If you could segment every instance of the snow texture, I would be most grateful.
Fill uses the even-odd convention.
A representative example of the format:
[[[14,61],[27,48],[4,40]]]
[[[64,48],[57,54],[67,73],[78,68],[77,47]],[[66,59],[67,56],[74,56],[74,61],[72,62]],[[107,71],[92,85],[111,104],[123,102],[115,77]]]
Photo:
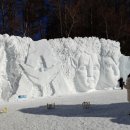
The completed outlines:
[[[127,94],[126,90],[99,90],[97,91],[86,93],[80,93],[71,95],[56,97],[42,98],[30,100],[21,101],[12,103],[13,102],[7,102],[9,103],[4,102],[4,104],[1,104],[0,108],[7,107],[9,112],[5,113],[1,113],[0,116],[0,130],[129,130],[130,128],[130,117],[128,114],[130,111],[130,105],[127,101]],[[86,101],[89,101],[91,105],[89,109],[82,109],[82,102]],[[51,109],[49,111],[46,107],[47,103],[55,103],[55,109]]]
[[[5,34],[0,36],[0,99],[6,101],[17,101],[19,95],[26,95],[27,99],[30,98],[34,98],[52,96],[57,96],[62,95],[73,94],[81,92],[87,92],[95,90],[112,89],[118,88],[118,80],[121,76],[126,80],[127,76],[130,72],[130,67],[129,69],[130,62],[130,58],[125,56],[121,54],[120,49],[120,43],[112,40],[101,39],[94,37],[88,37],[80,38],[82,37],[68,38],[52,39],[48,40],[44,39],[39,41],[33,41],[29,38],[25,37],[11,36]]]

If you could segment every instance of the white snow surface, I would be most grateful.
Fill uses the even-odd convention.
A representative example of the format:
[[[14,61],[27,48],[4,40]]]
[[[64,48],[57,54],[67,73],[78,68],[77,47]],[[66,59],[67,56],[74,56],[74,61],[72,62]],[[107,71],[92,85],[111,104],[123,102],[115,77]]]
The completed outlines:
[[[130,128],[130,117],[128,114],[130,111],[130,105],[127,101],[127,95],[126,90],[95,90],[97,91],[86,93],[80,93],[71,95],[63,96],[54,96],[42,98],[32,99],[23,101],[15,102],[7,102],[9,103],[4,102],[4,103],[0,105],[0,108],[4,107],[8,107],[8,111],[9,112],[0,114],[0,130],[129,130]],[[90,101],[91,105],[89,109],[82,109],[82,102],[86,101]],[[47,103],[55,103],[55,109],[47,109],[46,106]]]
[[[120,49],[120,43],[118,42],[107,39],[101,39],[94,37],[88,37],[80,38],[82,37],[68,38],[64,38],[47,40],[45,39],[37,41],[34,41],[27,37],[10,36],[6,34],[0,36],[0,101],[20,101],[19,96],[21,95],[26,96],[26,99],[42,97],[55,96],[60,96],[79,93],[82,92],[93,92],[97,90],[103,90],[118,89],[118,78],[123,77],[126,81],[127,76],[130,72],[130,58],[121,54]]]

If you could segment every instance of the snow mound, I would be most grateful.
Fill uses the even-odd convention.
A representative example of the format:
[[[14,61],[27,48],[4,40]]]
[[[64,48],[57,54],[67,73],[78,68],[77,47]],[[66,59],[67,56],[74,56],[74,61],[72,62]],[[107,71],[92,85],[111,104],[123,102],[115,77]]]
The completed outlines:
[[[1,100],[18,100],[19,95],[26,95],[27,98],[33,98],[49,96],[60,95],[74,94],[75,93],[92,91],[96,89],[112,89],[118,86],[118,79],[122,76],[125,80],[130,71],[129,66],[130,62],[130,58],[125,56],[121,54],[120,49],[120,43],[112,40],[101,39],[94,37],[84,38],[78,37],[73,38],[75,39],[68,38],[54,39],[48,40],[44,39],[39,41],[33,41],[29,38],[25,37],[11,36],[5,34],[0,36],[0,96]]]

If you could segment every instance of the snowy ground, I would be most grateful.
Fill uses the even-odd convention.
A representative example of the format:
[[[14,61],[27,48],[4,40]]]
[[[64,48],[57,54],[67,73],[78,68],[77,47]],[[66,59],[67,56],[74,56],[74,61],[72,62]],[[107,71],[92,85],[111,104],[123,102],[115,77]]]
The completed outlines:
[[[130,105],[127,101],[127,95],[126,90],[100,90],[102,91],[98,91],[81,94],[75,95],[65,96],[55,97],[41,98],[33,100],[23,101],[18,102],[3,103],[0,107],[7,106],[8,108],[8,112],[6,113],[0,114],[0,130],[125,130],[130,129],[130,117],[127,112],[130,112]],[[92,106],[88,109],[83,109],[81,105],[83,101],[90,101]],[[45,105],[47,104],[45,103],[53,103],[54,101],[56,105],[56,109],[47,110]]]

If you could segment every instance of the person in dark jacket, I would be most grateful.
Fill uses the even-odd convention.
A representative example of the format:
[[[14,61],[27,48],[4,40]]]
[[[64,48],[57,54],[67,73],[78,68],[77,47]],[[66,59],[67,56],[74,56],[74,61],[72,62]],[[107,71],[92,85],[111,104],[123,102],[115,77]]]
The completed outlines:
[[[123,89],[124,84],[123,79],[122,77],[118,80],[120,88]]]

